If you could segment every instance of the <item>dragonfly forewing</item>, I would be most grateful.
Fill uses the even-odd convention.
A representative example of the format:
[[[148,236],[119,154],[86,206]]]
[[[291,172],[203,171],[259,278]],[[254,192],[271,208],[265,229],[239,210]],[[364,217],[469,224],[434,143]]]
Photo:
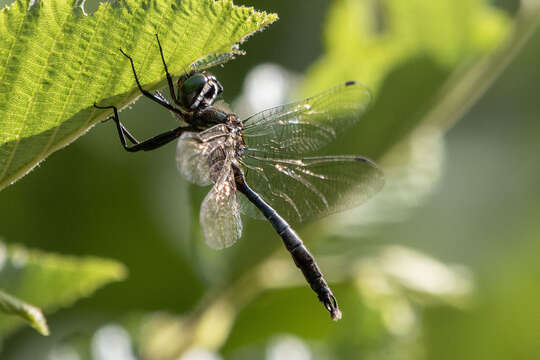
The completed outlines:
[[[297,102],[268,109],[251,116],[244,121],[243,136],[247,146],[253,154],[261,154],[267,156],[297,156],[301,154],[312,154],[335,139],[361,118],[371,100],[370,91],[358,82],[348,82],[337,86],[317,95]]]

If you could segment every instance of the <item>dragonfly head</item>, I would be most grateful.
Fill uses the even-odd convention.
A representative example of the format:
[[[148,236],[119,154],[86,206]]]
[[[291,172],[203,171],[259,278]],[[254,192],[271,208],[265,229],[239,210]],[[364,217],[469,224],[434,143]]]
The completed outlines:
[[[183,107],[189,111],[193,111],[202,109],[212,105],[217,96],[223,91],[223,87],[215,77],[208,72],[204,71],[202,72],[189,73],[181,76],[178,81],[178,99]]]

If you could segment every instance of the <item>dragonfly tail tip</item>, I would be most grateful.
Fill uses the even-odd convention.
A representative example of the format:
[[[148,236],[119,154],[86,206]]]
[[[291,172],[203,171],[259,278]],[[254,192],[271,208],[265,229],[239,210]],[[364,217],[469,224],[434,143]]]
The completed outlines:
[[[333,321],[337,321],[341,319],[342,317],[342,313],[339,308],[335,308],[333,312],[331,312],[331,317]]]
[[[342,317],[342,313],[338,306],[336,298],[331,294],[330,293],[330,298],[329,298],[323,302],[326,308],[329,312],[332,319],[332,320],[337,321],[341,319]]]

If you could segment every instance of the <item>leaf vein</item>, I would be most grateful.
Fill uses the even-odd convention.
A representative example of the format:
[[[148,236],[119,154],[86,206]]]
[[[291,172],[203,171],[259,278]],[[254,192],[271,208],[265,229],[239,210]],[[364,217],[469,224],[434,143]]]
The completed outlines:
[[[28,121],[24,121],[21,127],[16,132],[17,134],[15,143],[7,160],[3,170],[0,176],[0,183],[4,179],[12,163],[21,140],[21,135],[25,128]],[[35,90],[30,98],[30,103],[25,107],[26,111],[23,117],[24,120],[27,120],[29,114],[36,101],[36,95],[43,86],[42,81],[46,73],[45,71],[41,71],[39,77],[39,81],[36,82]],[[52,45],[48,48],[50,49],[45,66],[46,69],[52,57],[56,55],[52,50],[57,47],[60,38],[56,37],[53,40]],[[26,15],[20,29],[21,31],[28,18]],[[65,24],[69,15],[64,18],[63,26]]]

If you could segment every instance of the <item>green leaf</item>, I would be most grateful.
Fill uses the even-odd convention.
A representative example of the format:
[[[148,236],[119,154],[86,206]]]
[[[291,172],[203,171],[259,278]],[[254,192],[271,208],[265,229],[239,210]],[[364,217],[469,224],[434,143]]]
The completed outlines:
[[[18,299],[23,299],[49,313],[61,307],[67,306],[79,299],[88,296],[99,288],[110,282],[123,280],[127,274],[125,267],[121,264],[115,261],[89,257],[81,258],[46,253],[36,250],[28,250],[19,245],[7,245],[0,241],[0,288],[6,292],[0,292],[0,308],[7,313],[20,315],[28,321],[43,334],[47,334],[47,328],[40,310]],[[22,321],[12,316],[0,315],[0,338],[20,326]]]
[[[0,11],[0,189],[20,178],[50,154],[79,137],[97,122],[105,118],[110,112],[94,109],[93,102],[122,107],[132,102],[139,96],[128,61],[118,52],[120,47],[133,56],[142,84],[151,91],[165,86],[163,68],[154,34],[159,34],[169,70],[174,74],[181,74],[193,63],[204,58],[217,56],[227,60],[239,52],[238,43],[254,32],[277,20],[277,15],[257,12],[252,8],[234,6],[231,0],[173,0],[139,1],[131,0],[101,4],[96,12],[89,16],[84,14],[80,1],[68,0],[35,1],[19,0]]]
[[[1,311],[7,314],[17,315],[24,319],[39,332],[43,335],[49,335],[49,330],[44,315],[40,309],[8,294],[0,290],[0,311]]]

